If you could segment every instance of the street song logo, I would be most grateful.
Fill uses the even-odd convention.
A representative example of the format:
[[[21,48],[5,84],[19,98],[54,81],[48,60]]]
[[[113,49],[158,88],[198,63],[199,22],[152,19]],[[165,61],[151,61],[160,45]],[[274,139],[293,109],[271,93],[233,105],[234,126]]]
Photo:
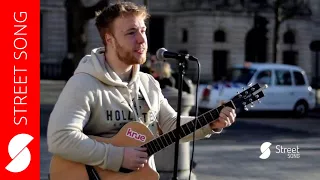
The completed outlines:
[[[260,150],[262,154],[258,157],[261,159],[265,159],[269,158],[269,157],[271,153],[270,146],[273,145],[269,142],[265,142],[261,145]]]
[[[300,158],[299,146],[293,147],[285,147],[281,145],[277,145],[275,146],[276,150],[275,154],[282,154],[286,155],[287,158],[292,159],[296,159]],[[271,153],[271,152],[270,148],[272,144],[269,142],[264,142],[261,146],[260,148],[261,154],[259,157],[261,159],[268,159],[270,157]]]
[[[6,171],[7,170],[11,172],[16,173],[24,171],[29,165],[31,160],[31,155],[29,150],[27,147],[27,146],[34,138],[28,134],[18,134],[11,139],[8,146],[8,152],[12,160],[6,167]]]

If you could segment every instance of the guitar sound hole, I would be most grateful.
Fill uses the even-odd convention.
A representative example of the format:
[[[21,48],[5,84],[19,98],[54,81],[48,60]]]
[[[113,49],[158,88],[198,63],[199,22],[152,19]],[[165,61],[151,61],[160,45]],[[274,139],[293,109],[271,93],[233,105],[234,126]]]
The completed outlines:
[[[129,173],[133,171],[125,168],[120,168],[120,170],[119,171],[123,173]]]

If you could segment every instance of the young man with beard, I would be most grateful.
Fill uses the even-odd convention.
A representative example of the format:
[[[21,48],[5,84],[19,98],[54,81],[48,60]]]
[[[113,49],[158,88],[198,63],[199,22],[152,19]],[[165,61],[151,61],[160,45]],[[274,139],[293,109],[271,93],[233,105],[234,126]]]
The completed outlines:
[[[120,147],[96,141],[87,135],[107,137],[113,137],[127,122],[138,121],[149,127],[152,132],[157,134],[157,124],[164,133],[175,129],[177,114],[164,97],[158,82],[150,75],[139,71],[140,65],[146,61],[146,55],[148,46],[147,41],[145,20],[150,16],[145,8],[129,2],[121,2],[105,8],[96,18],[96,25],[102,39],[104,46],[93,50],[81,60],[73,75],[66,84],[58,99],[49,119],[47,137],[49,152],[69,160],[90,166],[94,166],[118,172],[120,168],[135,170],[143,167],[147,163],[156,171],[153,155],[148,159],[145,148],[133,147]],[[232,108],[225,107],[217,120],[196,131],[195,139],[208,138],[212,134],[218,134],[224,128],[234,123],[236,114]],[[195,118],[193,117],[181,117],[181,125]],[[193,136],[191,134],[180,140],[182,142],[191,141]]]

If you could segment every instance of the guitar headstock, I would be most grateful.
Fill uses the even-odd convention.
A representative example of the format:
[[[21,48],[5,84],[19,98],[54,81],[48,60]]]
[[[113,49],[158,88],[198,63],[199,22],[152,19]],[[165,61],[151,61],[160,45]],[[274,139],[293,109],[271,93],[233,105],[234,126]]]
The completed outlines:
[[[255,85],[251,86],[249,84],[249,87],[241,92],[242,93],[237,92],[239,93],[231,99],[236,108],[241,108],[243,107],[247,112],[248,108],[247,105],[251,105],[249,106],[253,107],[255,101],[261,102],[260,101],[260,99],[265,96],[264,95],[263,90],[269,87],[266,85],[260,86],[257,82]]]

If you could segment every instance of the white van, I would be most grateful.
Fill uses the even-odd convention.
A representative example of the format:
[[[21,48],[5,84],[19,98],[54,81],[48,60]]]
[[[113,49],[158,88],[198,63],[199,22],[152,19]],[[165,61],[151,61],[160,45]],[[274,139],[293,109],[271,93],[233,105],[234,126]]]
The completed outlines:
[[[236,93],[242,91],[242,87],[247,88],[247,84],[254,84],[258,82],[260,85],[267,84],[268,88],[264,90],[265,97],[261,98],[261,103],[256,103],[253,108],[249,108],[249,111],[292,111],[295,117],[301,117],[306,116],[309,110],[315,108],[316,101],[315,90],[310,85],[304,70],[297,66],[281,64],[263,63],[245,63],[242,65],[235,65],[229,70],[227,80],[223,82],[217,82],[209,85],[205,84],[201,84],[199,87],[199,96],[198,101],[199,105],[199,109],[204,109],[206,110],[216,108],[221,101],[227,101],[236,95]]]

